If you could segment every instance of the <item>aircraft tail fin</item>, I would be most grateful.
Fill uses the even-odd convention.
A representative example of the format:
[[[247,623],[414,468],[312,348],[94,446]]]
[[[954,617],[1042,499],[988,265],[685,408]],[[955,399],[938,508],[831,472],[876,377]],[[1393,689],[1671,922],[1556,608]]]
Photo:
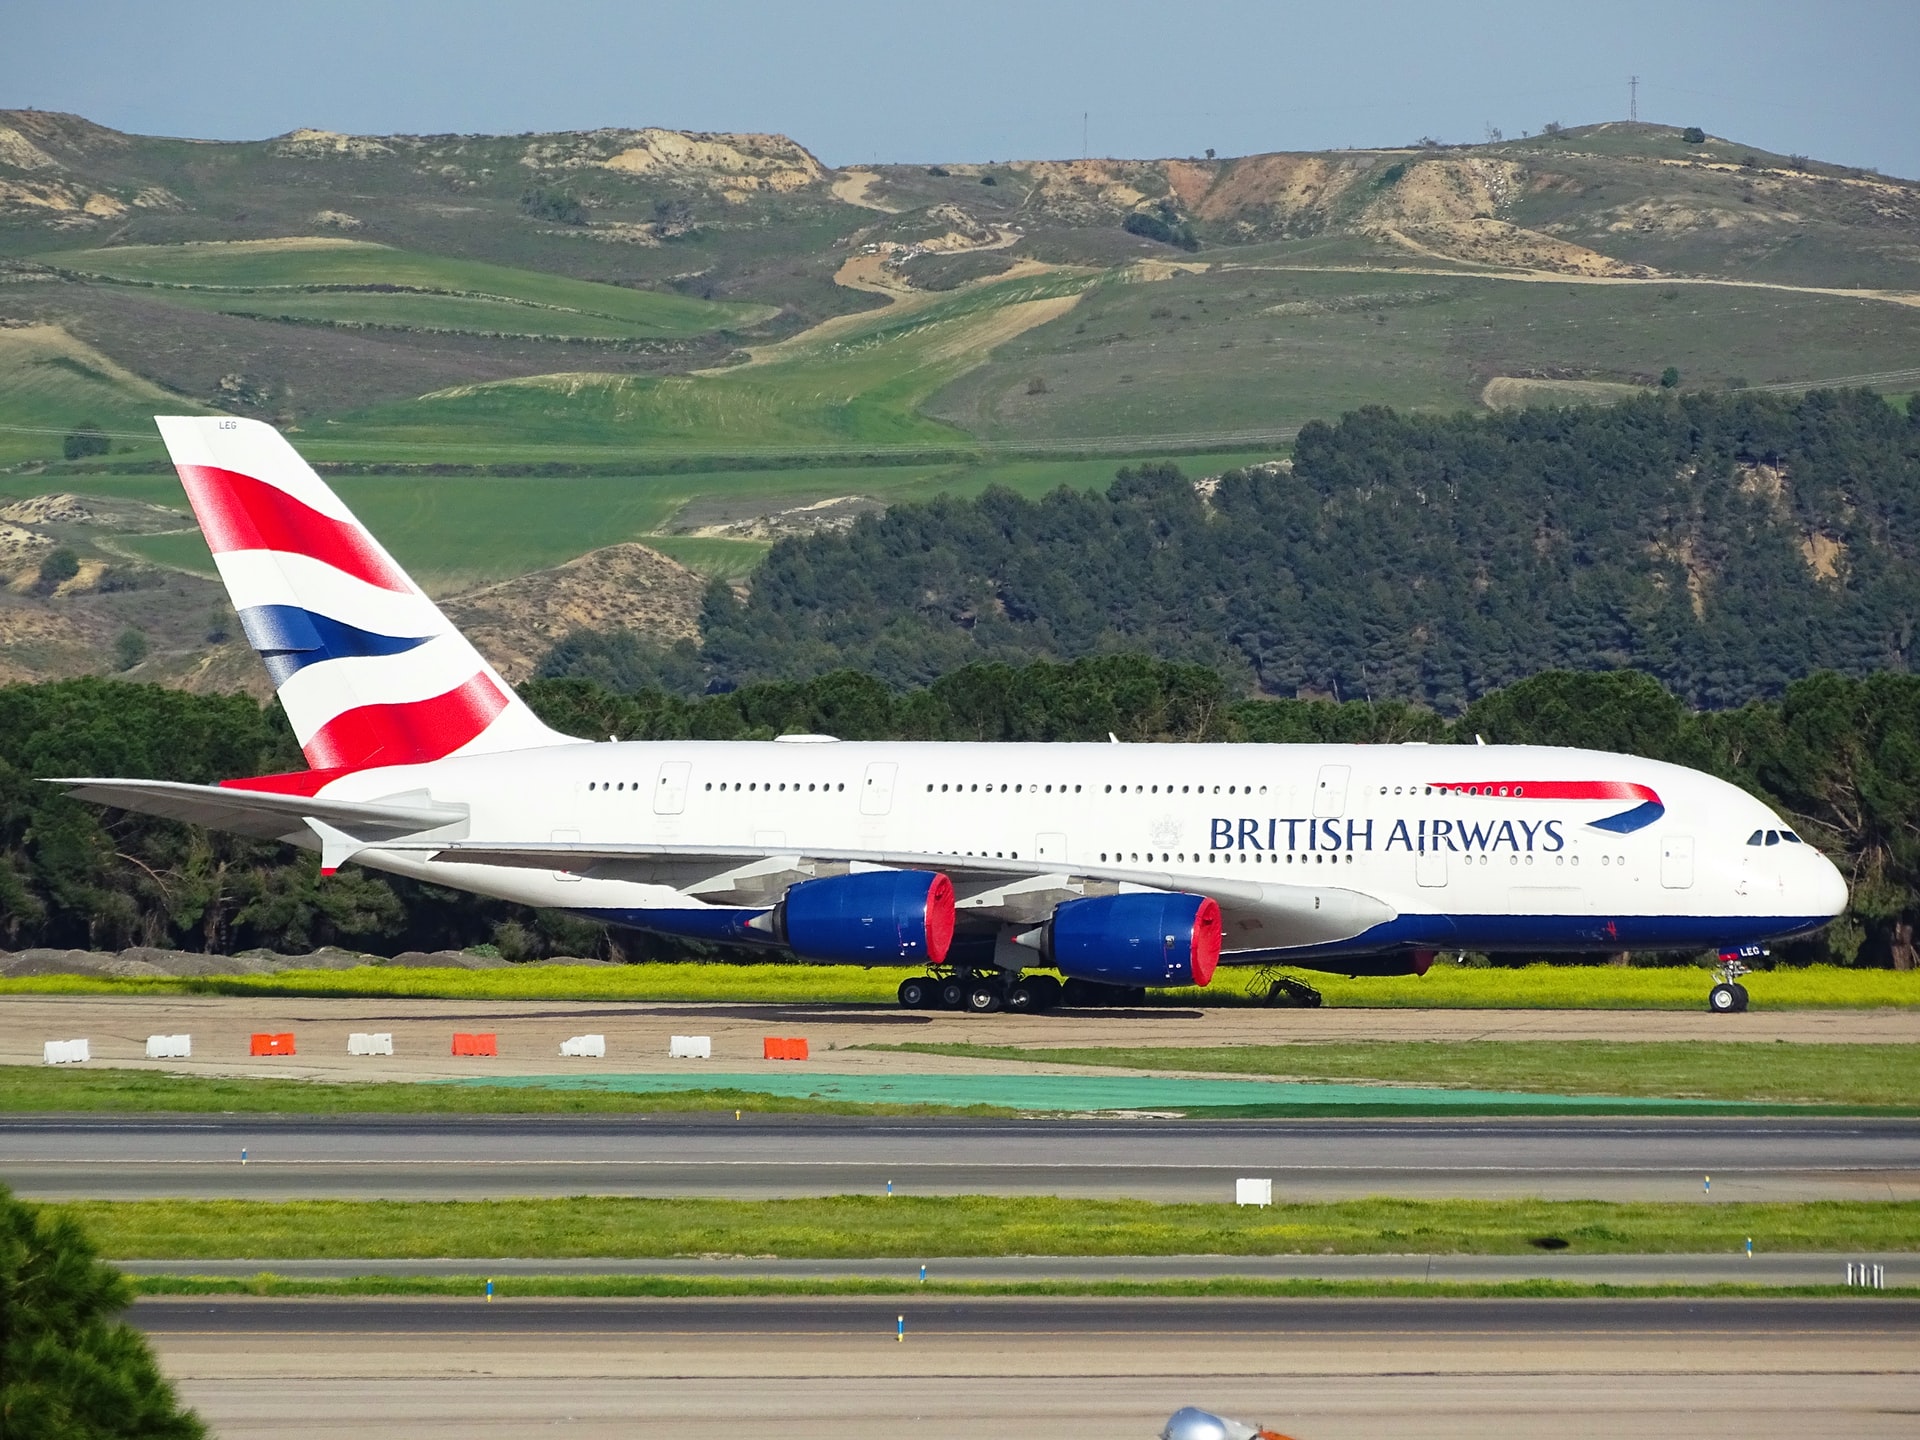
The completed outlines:
[[[457,753],[485,753],[563,743],[569,740],[546,727],[402,569],[277,430],[263,422],[220,416],[155,417],[246,635],[268,669],[306,758],[315,769],[346,770],[427,762]]]

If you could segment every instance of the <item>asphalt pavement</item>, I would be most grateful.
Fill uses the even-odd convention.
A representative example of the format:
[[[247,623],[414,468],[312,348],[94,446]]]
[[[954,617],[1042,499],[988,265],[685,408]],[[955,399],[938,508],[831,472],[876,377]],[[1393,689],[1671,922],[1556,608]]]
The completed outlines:
[[[1431,1334],[1449,1336],[1510,1332],[1531,1338],[1619,1335],[1638,1337],[1662,1330],[1733,1337],[1819,1333],[1903,1336],[1920,1343],[1920,1300],[1900,1298],[1820,1299],[1259,1299],[1107,1299],[1092,1297],[891,1298],[535,1299],[495,1301],[424,1298],[271,1299],[265,1298],[139,1299],[127,1313],[131,1323],[150,1334],[223,1333],[251,1337],[290,1333],[395,1336],[537,1334],[864,1336],[894,1332],[906,1305],[915,1339],[978,1334],[1177,1337],[1188,1336]]]
[[[1193,1200],[1230,1199],[1236,1177],[1271,1177],[1277,1198],[1307,1200],[1371,1195],[1713,1200],[1920,1199],[1920,1119],[1819,1117],[1523,1117],[1199,1121],[1172,1119],[929,1120],[853,1117],[671,1115],[495,1116],[0,1115],[0,1180],[28,1198],[466,1199],[583,1194],[757,1198],[844,1193],[988,1193]]]

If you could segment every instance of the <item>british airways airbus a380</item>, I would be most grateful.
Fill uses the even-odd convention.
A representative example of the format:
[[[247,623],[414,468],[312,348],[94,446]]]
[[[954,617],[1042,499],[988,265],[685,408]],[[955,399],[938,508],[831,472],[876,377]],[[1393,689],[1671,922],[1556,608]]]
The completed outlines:
[[[1217,964],[1278,963],[1350,974],[1422,973],[1434,951],[1742,950],[1820,928],[1843,909],[1848,892],[1837,869],[1756,798],[1684,767],[1607,753],[1537,746],[859,743],[801,734],[767,742],[585,742],[554,733],[534,715],[274,428],[245,419],[192,417],[157,420],[246,633],[268,668],[311,770],[204,786],[133,779],[62,780],[80,798],[317,849],[326,873],[347,862],[672,936],[787,950],[805,958],[913,968],[899,990],[904,1004],[1043,1009],[1061,996],[1057,974],[1101,987],[1207,985]]]

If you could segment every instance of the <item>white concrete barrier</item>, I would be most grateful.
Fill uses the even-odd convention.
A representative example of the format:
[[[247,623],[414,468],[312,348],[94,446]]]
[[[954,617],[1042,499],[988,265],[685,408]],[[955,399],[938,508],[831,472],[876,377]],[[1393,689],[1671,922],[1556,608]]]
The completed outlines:
[[[1236,1182],[1235,1203],[1239,1205],[1270,1206],[1272,1202],[1272,1178],[1238,1178]]]
[[[348,1055],[353,1056],[392,1056],[394,1052],[393,1035],[389,1032],[351,1032],[348,1039]]]
[[[689,1036],[675,1035],[670,1038],[669,1058],[684,1059],[712,1059],[712,1042],[710,1036]]]
[[[606,1043],[605,1036],[600,1034],[589,1034],[570,1038],[560,1045],[560,1054],[564,1057],[593,1058],[604,1058],[606,1054]]]
[[[44,1047],[44,1063],[50,1065],[88,1062],[90,1058],[90,1048],[88,1039],[82,1038],[65,1041],[46,1041]]]
[[[146,1043],[146,1059],[174,1058],[191,1058],[191,1034],[156,1035],[148,1036]]]

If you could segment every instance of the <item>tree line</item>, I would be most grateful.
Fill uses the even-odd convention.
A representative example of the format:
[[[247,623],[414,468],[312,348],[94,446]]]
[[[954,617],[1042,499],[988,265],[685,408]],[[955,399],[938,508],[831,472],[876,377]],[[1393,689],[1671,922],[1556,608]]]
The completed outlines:
[[[549,724],[578,737],[756,739],[803,731],[857,739],[1009,741],[1392,742],[1564,744],[1627,752],[1710,770],[1767,801],[1844,867],[1852,886],[1852,909],[1822,936],[1787,948],[1782,958],[1856,964],[1912,963],[1912,925],[1920,913],[1920,677],[1885,672],[1858,679],[1825,671],[1787,685],[1779,697],[1724,711],[1695,711],[1653,677],[1632,671],[1545,673],[1484,694],[1452,718],[1404,700],[1246,699],[1236,677],[1205,666],[1113,654],[1064,663],[970,664],[919,688],[895,689],[868,675],[845,671],[691,698],[653,689],[627,694],[581,677],[529,682],[521,692]],[[241,696],[206,696],[92,678],[0,688],[0,948],[154,945],[225,954],[260,946],[294,954],[330,942],[387,954],[492,943],[512,959],[559,952],[630,958],[690,954],[692,946],[603,931],[595,925],[348,866],[324,879],[311,853],[70,801],[44,776],[133,776],[197,782],[303,767],[280,710]]]
[[[708,593],[696,663],[671,674],[635,644],[578,637],[546,673],[635,670],[697,690],[857,669],[906,688],[979,661],[1067,660],[1132,650],[1218,669],[1251,694],[1411,700],[1453,715],[1480,697],[1540,671],[1642,669],[1697,708],[1726,708],[1781,695],[1790,683],[1823,668],[1854,676],[1913,669],[1920,593],[1920,406],[1904,414],[1868,390],[1807,393],[1653,394],[1616,406],[1429,417],[1369,408],[1301,431],[1290,466],[1230,472],[1199,488],[1169,464],[1123,470],[1104,492],[1062,490],[1033,501],[1002,489],[896,507],[840,533],[782,540],[766,557],[744,602],[722,585]]]

